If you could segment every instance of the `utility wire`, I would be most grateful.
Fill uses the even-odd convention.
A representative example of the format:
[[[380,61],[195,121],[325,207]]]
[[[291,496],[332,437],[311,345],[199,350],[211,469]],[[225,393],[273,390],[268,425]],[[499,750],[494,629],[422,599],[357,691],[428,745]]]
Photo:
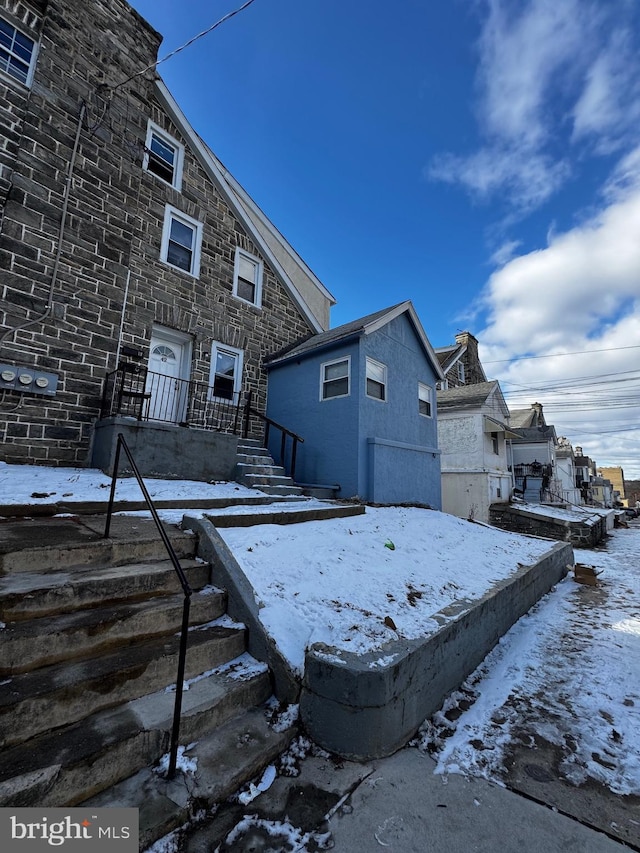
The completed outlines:
[[[586,354],[634,349],[640,349],[640,345],[628,346],[600,349],[559,353],[554,353],[542,355],[527,356],[515,357],[506,359],[489,361],[482,361],[483,365],[490,364],[506,363],[524,360],[529,360],[545,358],[552,358],[561,357],[579,354]]]
[[[167,61],[193,44],[201,38],[207,35],[223,23],[247,8],[255,1],[253,0],[247,0],[243,5],[225,15],[209,27],[190,39],[185,43],[169,53],[165,56],[132,75],[120,83],[113,87],[112,91],[116,91],[137,77],[142,75],[155,68],[162,63]]]

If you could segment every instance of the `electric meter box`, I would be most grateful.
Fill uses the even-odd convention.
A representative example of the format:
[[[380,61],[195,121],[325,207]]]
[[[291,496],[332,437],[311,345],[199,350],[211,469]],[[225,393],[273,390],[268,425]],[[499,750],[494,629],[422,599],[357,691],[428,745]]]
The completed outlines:
[[[25,392],[49,396],[55,396],[57,389],[58,375],[42,371],[32,367],[0,363],[0,390],[7,390],[21,393]]]

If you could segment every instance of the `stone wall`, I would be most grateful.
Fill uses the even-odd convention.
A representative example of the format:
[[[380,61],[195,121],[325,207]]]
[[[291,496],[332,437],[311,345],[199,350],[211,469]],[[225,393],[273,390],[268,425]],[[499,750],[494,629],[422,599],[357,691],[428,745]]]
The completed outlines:
[[[536,536],[568,542],[578,547],[594,547],[607,535],[606,522],[606,516],[587,516],[582,520],[573,520],[541,515],[537,513],[527,512],[526,507],[518,507],[501,504],[495,504],[490,507],[489,514],[490,523],[497,527],[513,532]]]
[[[152,73],[143,74],[123,83],[155,60],[161,37],[123,0],[51,0],[47,3],[0,0],[0,14],[41,42],[31,90],[17,83],[0,82],[0,96],[10,112],[9,135],[0,155],[0,199],[4,199],[0,243],[0,335],[0,362],[46,370],[58,376],[57,394],[50,397],[0,389],[0,457],[6,461],[69,465],[87,463],[105,372],[115,369],[121,328],[122,343],[140,351],[145,364],[154,322],[190,335],[193,349],[192,379],[209,381],[211,343],[215,341],[244,350],[243,390],[252,389],[259,409],[266,405],[266,375],[262,367],[263,357],[311,334],[310,327],[237,217],[187,147],[181,192],[142,168],[148,119],[152,120],[185,146],[186,142],[161,109]],[[198,279],[159,261],[166,203],[204,223],[200,271]],[[236,299],[232,294],[235,249],[238,245],[262,259],[264,266],[262,309]],[[71,163],[72,174],[62,242],[60,238],[65,188]],[[79,128],[77,155],[72,153]]]

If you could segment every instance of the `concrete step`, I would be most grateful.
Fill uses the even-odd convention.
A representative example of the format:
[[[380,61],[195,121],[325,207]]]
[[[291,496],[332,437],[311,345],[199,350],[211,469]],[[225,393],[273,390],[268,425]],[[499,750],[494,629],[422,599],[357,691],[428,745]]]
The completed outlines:
[[[241,480],[248,475],[258,474],[267,477],[286,477],[285,469],[281,466],[255,463],[238,463],[236,467],[236,479]]]
[[[183,617],[184,595],[174,594],[148,600],[123,603],[109,607],[102,607],[10,623],[2,630],[2,657],[0,661],[0,675],[18,674],[64,661],[94,656],[116,646],[128,645],[180,631]],[[203,592],[196,593],[191,597],[190,612],[190,624],[205,623],[219,618],[226,610],[226,593],[213,587]]]
[[[115,708],[100,712],[50,733],[45,733],[27,742],[4,750],[0,754],[0,806],[28,806],[55,807],[70,806],[95,795],[158,761],[169,749],[175,696],[173,691],[162,690]],[[249,707],[261,704],[270,696],[270,681],[266,666],[244,655],[195,681],[183,694],[180,736],[184,744],[209,735]]]
[[[254,488],[266,494],[274,496],[280,496],[303,495],[303,489],[294,485],[283,485],[261,484],[259,485],[252,485],[251,488]]]
[[[248,473],[243,476],[244,482],[250,487],[259,487],[263,485],[281,486],[294,485],[293,479],[285,475],[274,475],[256,474]]]
[[[355,504],[345,504],[343,505],[329,505],[325,507],[305,507],[283,510],[273,510],[251,513],[236,513],[232,511],[222,514],[207,514],[207,516],[216,527],[244,527],[262,524],[288,524],[327,519],[357,516],[365,513],[365,505]]]
[[[198,741],[186,754],[198,764],[195,773],[179,771],[173,781],[169,781],[151,770],[144,770],[97,796],[82,803],[83,807],[139,807],[140,831],[140,849],[145,850],[157,840],[188,821],[203,810],[223,801],[244,784],[256,776],[288,746],[296,732],[294,728],[279,732],[269,725],[263,709],[253,709],[228,723],[209,736]]]
[[[62,572],[19,572],[0,577],[0,621],[7,622],[72,612],[82,607],[91,608],[101,605],[109,605],[124,601],[155,597],[177,592],[182,589],[175,570],[169,559],[148,563],[134,563],[123,566],[86,569],[75,567]],[[210,567],[199,560],[182,560],[181,564],[191,588],[197,591],[209,582]]]
[[[74,662],[64,662],[15,676],[0,683],[0,745],[8,746],[79,720],[86,716],[155,691],[176,681],[180,636],[175,635],[134,644],[94,659],[87,658]],[[216,625],[190,632],[186,661],[186,679],[241,655],[245,649],[245,632],[236,628]]]
[[[40,519],[31,521],[26,528],[26,521],[8,522],[0,526],[0,574],[48,570],[59,570],[78,566],[121,565],[149,560],[163,560],[168,554],[155,527],[151,528],[141,520],[136,538],[118,537],[118,527],[131,526],[131,520],[123,521],[117,516],[112,523],[112,536],[107,539],[103,538],[104,519],[93,522],[91,526],[72,519]],[[178,558],[193,558],[196,542],[194,534],[166,524],[165,528]],[[29,542],[25,541],[25,530],[28,530]]]

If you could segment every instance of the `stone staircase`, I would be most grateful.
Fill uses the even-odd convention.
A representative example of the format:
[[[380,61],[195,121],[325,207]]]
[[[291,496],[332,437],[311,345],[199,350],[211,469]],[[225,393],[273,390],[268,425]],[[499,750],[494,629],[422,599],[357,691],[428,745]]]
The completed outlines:
[[[226,593],[210,585],[210,567],[196,558],[196,535],[166,527],[192,589],[190,622],[180,736],[197,768],[195,775],[179,771],[171,782],[152,768],[169,750],[184,594],[152,523],[133,517],[113,517],[111,538],[103,540],[104,517],[9,521],[0,526],[0,807],[38,806],[117,805],[140,808],[140,849],[193,817],[193,811],[222,800],[261,770],[287,746],[293,732],[275,732],[260,705],[272,694],[268,668],[246,654],[245,628],[226,617]]]
[[[283,467],[276,464],[268,449],[262,446],[260,440],[243,438],[239,441],[237,453],[237,461],[235,477],[236,481],[248,487],[257,489],[267,494],[274,495],[303,495],[303,489],[296,485],[291,477],[287,476]]]

